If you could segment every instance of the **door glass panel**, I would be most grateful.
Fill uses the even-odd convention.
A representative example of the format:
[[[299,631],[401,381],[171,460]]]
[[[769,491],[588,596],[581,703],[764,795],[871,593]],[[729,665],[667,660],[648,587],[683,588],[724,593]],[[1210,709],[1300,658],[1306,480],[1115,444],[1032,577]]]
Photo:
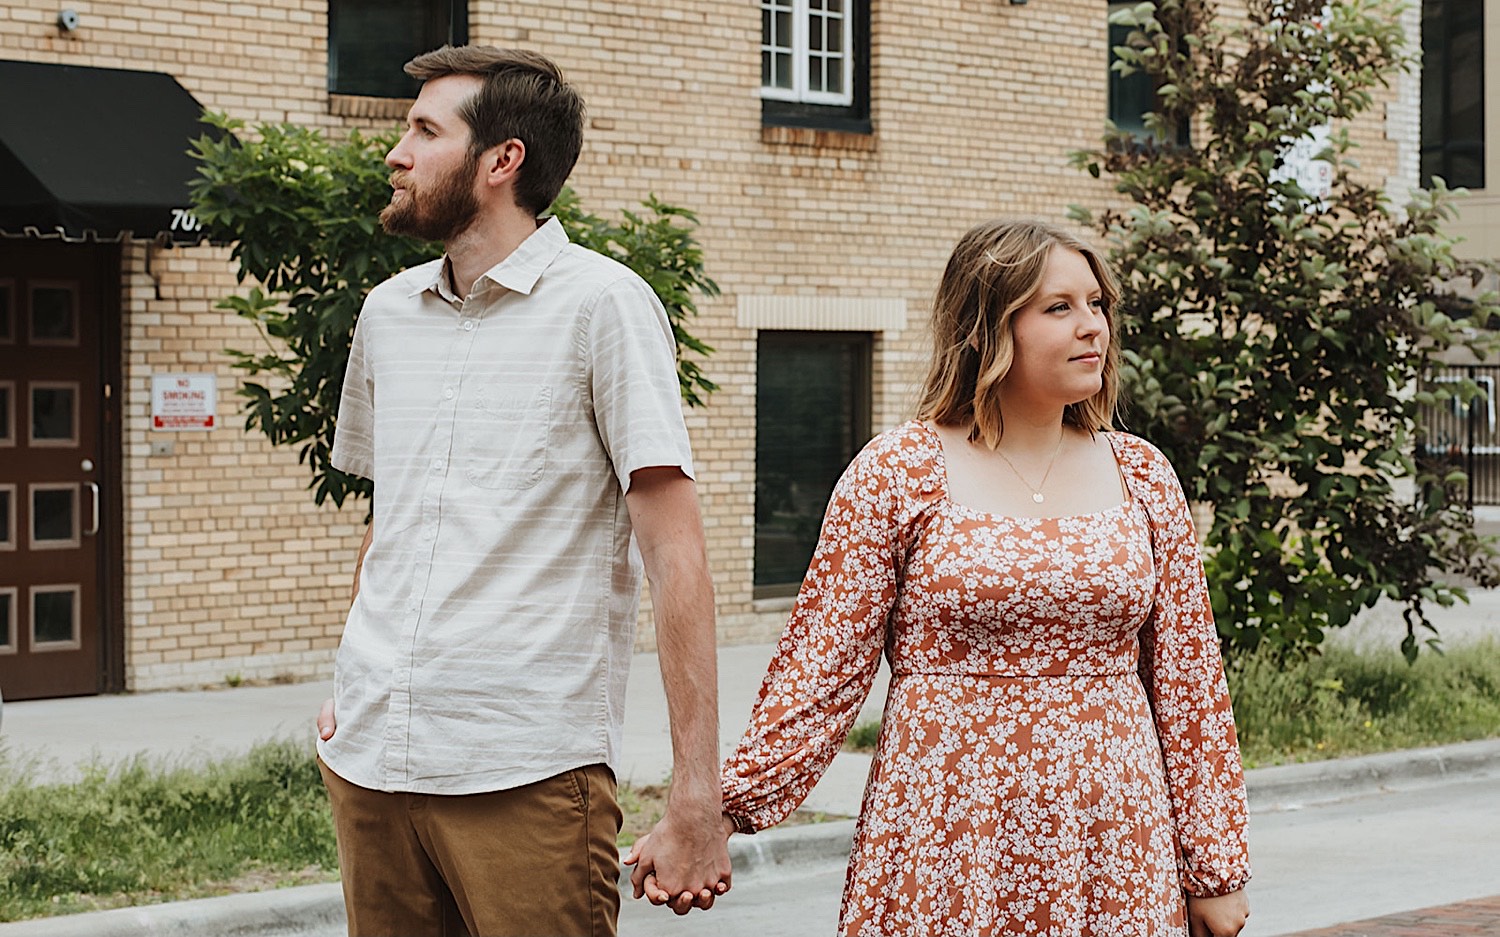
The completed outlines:
[[[31,444],[38,446],[70,446],[78,444],[78,385],[74,383],[50,382],[36,382],[31,385]]]
[[[13,282],[9,280],[0,280],[0,344],[9,344],[14,341],[15,331],[13,312],[14,304],[14,289]]]
[[[11,446],[15,445],[14,422],[14,401],[15,393],[14,383],[9,381],[0,381],[0,446]]]
[[[30,290],[31,308],[31,320],[30,339],[33,345],[76,345],[78,341],[76,290],[71,284],[56,284],[48,285],[34,284]]]
[[[58,549],[76,547],[80,543],[78,519],[78,487],[73,484],[30,485],[31,503],[31,549]]]
[[[15,617],[17,589],[13,587],[0,588],[0,653],[15,653],[16,649],[15,632]]]
[[[32,645],[34,650],[56,650],[79,647],[79,598],[80,588],[76,585],[34,587],[32,590]]]
[[[0,550],[14,550],[16,545],[15,524],[15,495],[16,489],[14,485],[0,485]]]

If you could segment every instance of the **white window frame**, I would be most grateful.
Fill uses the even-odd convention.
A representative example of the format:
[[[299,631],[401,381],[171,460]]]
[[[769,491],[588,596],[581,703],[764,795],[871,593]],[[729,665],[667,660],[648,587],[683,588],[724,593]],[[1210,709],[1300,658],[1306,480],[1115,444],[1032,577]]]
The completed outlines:
[[[761,98],[820,105],[851,106],[854,100],[854,56],[853,5],[858,0],[843,0],[843,11],[838,14],[829,14],[822,10],[813,11],[810,0],[759,0],[764,20],[765,11],[791,10],[792,34],[790,45],[768,46],[763,26],[761,53],[791,50],[793,87],[789,89],[764,85],[760,89]],[[842,93],[809,90],[809,63],[814,56],[809,43],[810,24],[815,17],[822,19],[839,18],[842,26]],[[817,54],[821,58],[832,58],[825,51]]]

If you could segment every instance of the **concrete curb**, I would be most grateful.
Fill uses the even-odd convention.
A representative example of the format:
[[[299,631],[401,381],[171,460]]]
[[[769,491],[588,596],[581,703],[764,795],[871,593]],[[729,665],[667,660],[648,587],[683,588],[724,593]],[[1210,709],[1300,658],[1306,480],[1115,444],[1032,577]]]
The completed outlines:
[[[1407,750],[1337,760],[1261,768],[1247,772],[1247,787],[1252,813],[1294,809],[1346,800],[1383,792],[1429,786],[1455,780],[1468,780],[1500,775],[1500,739],[1461,743],[1431,748]]]
[[[7,937],[148,937],[267,937],[321,927],[340,927],[344,920],[342,889],[337,882],[186,901],[158,904],[0,924],[0,933]]]
[[[340,885],[333,883],[0,924],[0,937],[183,937],[213,934],[222,937],[275,937],[318,928],[337,927],[345,918]],[[1500,739],[1329,761],[1255,769],[1247,772],[1247,787],[1253,813],[1299,809],[1383,792],[1500,776]],[[730,852],[737,879],[793,873],[806,865],[844,860],[848,856],[854,828],[853,819],[772,830],[731,840]],[[622,868],[621,883],[629,901],[629,869]]]

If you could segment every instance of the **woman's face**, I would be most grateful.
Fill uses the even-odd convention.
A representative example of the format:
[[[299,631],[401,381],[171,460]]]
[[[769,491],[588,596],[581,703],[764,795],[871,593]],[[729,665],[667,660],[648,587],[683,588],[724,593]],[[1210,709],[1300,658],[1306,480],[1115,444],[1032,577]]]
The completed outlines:
[[[1086,258],[1078,251],[1058,245],[1050,249],[1038,287],[1033,297],[1013,314],[1011,321],[1014,355],[1011,368],[1001,383],[1002,397],[1007,403],[1058,409],[1087,399],[1100,391],[1105,354],[1109,346],[1109,325],[1104,311],[1102,290]]]

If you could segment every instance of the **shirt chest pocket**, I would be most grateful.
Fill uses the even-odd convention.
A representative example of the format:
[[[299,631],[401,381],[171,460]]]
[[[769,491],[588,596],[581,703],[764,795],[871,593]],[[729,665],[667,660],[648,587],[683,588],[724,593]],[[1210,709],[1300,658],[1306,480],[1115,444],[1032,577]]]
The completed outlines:
[[[552,387],[519,388],[512,384],[483,384],[466,404],[458,435],[458,457],[465,476],[476,487],[491,489],[525,489],[537,484],[546,469],[552,412]]]

